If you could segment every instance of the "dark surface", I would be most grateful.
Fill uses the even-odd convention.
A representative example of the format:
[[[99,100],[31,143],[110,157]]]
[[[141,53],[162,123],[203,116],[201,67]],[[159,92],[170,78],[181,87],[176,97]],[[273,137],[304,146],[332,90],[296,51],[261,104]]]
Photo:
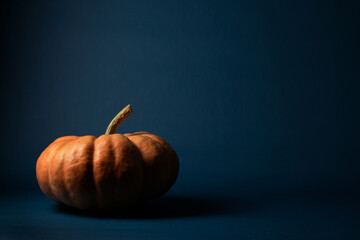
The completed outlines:
[[[360,239],[360,224],[359,217],[360,211],[359,198],[347,195],[332,195],[315,193],[309,194],[297,194],[273,194],[269,196],[254,196],[245,198],[237,196],[223,196],[169,195],[140,207],[131,214],[123,215],[104,216],[91,214],[85,214],[52,202],[41,195],[31,195],[15,196],[0,200],[1,221],[0,239],[225,239],[329,239]]]
[[[263,0],[229,1],[110,1],[28,1],[13,0],[0,2],[0,91],[1,117],[0,160],[1,238],[66,238],[193,239],[198,238],[271,239],[359,239],[358,200],[360,181],[360,93],[360,5],[358,1],[267,1]],[[168,197],[146,208],[144,215],[102,218],[84,215],[58,207],[42,196],[36,183],[35,166],[38,156],[56,138],[66,135],[102,135],[113,117],[130,102],[135,112],[117,129],[119,133],[147,131],[164,137],[178,153],[180,161],[180,175]]]

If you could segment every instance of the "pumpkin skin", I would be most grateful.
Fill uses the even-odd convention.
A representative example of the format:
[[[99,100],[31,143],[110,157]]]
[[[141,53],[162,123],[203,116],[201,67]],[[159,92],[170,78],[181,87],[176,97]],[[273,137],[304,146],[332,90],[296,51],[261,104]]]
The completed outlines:
[[[138,132],[130,134],[106,134],[99,137],[91,136],[67,136],[58,138],[45,149],[37,160],[36,169],[36,175],[39,186],[45,195],[55,201],[83,210],[93,210],[101,212],[118,212],[125,211],[140,201],[144,201],[158,197],[166,193],[176,181],[179,169],[179,161],[175,152],[163,138],[146,132]]]

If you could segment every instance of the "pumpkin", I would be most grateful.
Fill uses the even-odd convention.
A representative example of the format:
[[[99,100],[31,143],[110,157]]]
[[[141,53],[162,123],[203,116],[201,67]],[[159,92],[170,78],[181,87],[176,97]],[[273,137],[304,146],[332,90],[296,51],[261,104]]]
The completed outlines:
[[[36,168],[36,175],[38,183],[43,193],[54,201],[82,210],[93,210],[103,212],[125,211],[137,203],[158,197],[166,193],[176,181],[179,169],[179,161],[177,155],[170,145],[162,138],[147,132],[140,132],[123,134],[115,134],[116,130],[123,120],[133,112],[129,104],[112,120],[107,129],[105,134],[97,138],[93,136],[66,136],[58,138],[43,151],[37,161]]]

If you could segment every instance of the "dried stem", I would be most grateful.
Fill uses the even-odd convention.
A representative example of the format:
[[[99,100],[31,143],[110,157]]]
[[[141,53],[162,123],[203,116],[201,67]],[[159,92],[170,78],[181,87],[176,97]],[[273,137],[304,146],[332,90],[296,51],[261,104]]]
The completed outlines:
[[[116,130],[119,126],[132,112],[132,110],[130,104],[129,104],[119,112],[113,119],[108,126],[107,130],[106,130],[105,134],[114,134]]]

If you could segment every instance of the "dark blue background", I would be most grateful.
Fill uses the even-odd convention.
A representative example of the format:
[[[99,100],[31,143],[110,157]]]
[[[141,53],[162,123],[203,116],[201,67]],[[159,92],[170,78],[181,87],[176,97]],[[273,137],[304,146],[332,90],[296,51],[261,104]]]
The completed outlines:
[[[59,238],[68,237],[110,239],[114,237],[161,239],[211,238],[280,239],[359,239],[359,222],[360,144],[360,36],[359,32],[360,6],[354,1],[100,1],[45,1],[2,1],[1,6],[1,115],[0,122],[2,127],[0,171],[1,223],[0,235],[12,238],[33,237]],[[63,209],[43,197],[37,185],[35,171],[36,158],[56,138],[66,135],[102,135],[115,114],[130,102],[135,112],[117,130],[121,133],[145,130],[164,137],[178,153],[180,160],[179,179],[167,196],[144,207],[146,214],[110,219],[96,218]]]

